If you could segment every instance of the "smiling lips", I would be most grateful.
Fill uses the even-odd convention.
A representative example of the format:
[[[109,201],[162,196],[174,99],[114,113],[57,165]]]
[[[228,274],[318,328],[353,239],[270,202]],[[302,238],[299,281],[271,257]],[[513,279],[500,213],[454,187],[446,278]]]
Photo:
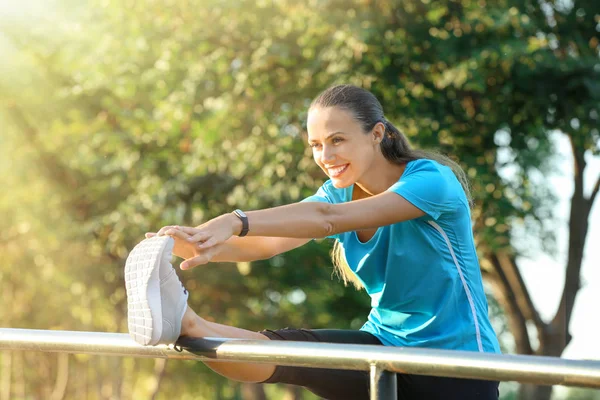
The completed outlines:
[[[335,178],[333,177],[338,177],[343,173],[345,172],[349,164],[345,164],[345,165],[334,167],[327,168],[328,174],[329,172],[330,177]]]

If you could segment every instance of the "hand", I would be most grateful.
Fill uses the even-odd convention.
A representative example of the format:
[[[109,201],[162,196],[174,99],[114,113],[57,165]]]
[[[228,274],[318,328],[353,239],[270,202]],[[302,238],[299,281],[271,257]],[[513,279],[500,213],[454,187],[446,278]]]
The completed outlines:
[[[221,252],[224,246],[224,242],[214,245],[207,249],[200,248],[204,243],[192,242],[193,235],[198,234],[199,230],[198,228],[188,227],[177,227],[175,228],[169,229],[164,233],[174,238],[176,246],[179,242],[182,248],[187,248],[191,250],[191,253],[185,257],[185,261],[180,264],[180,269],[185,270],[190,269],[200,265],[206,264],[212,261],[213,257]]]
[[[195,228],[190,227],[172,226],[166,226],[162,228],[156,233],[147,233],[145,237],[168,235],[174,238],[175,242],[173,253],[186,260],[180,264],[181,269],[189,269],[202,264],[205,264],[211,261],[213,257],[221,251],[225,243],[233,234],[241,229],[241,223],[238,218],[231,214],[225,214]]]
[[[146,238],[150,238],[156,236],[162,236],[166,235],[170,236],[175,240],[173,250],[173,254],[181,258],[186,259],[193,257],[197,255],[197,250],[194,245],[195,244],[185,240],[190,236],[181,231],[179,226],[166,226],[161,228],[158,232],[147,232],[145,235]]]
[[[241,222],[237,217],[232,214],[224,214],[194,228],[188,228],[183,231],[192,237],[186,239],[192,243],[198,243],[198,248],[202,250],[210,249],[212,247],[223,243],[236,233],[241,231]]]

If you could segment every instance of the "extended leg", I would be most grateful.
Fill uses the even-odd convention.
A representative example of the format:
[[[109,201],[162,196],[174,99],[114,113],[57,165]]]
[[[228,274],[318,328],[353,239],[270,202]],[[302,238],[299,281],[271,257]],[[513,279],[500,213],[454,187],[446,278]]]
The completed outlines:
[[[207,321],[199,316],[188,306],[183,317],[181,328],[181,335],[193,337],[212,337],[241,339],[260,340],[269,340],[268,337],[260,333]],[[275,370],[275,365],[229,362],[208,361],[204,363],[216,372],[228,378],[239,381],[246,382],[262,382],[270,378],[273,374]]]

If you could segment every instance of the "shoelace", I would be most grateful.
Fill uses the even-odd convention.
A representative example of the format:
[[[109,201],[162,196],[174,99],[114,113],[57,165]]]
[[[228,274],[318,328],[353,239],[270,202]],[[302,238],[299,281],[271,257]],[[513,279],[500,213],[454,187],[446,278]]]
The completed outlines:
[[[181,281],[180,282],[180,283],[183,289],[184,294],[186,294],[187,296],[188,292],[187,290]]]

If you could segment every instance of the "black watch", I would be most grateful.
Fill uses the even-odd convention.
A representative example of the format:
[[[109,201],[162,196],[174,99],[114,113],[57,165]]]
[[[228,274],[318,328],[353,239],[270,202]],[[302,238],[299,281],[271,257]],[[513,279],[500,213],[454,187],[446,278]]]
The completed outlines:
[[[248,233],[249,229],[249,224],[247,215],[241,210],[240,209],[236,209],[233,213],[235,215],[242,221],[242,229],[239,235],[237,236],[241,237],[245,236]]]

